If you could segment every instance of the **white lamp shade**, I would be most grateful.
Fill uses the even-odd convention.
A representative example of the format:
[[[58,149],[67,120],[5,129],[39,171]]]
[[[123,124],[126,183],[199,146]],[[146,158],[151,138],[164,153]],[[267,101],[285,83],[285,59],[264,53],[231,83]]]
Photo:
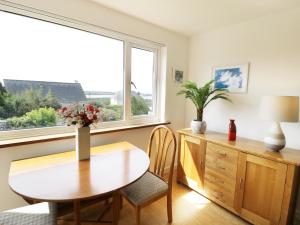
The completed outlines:
[[[260,116],[263,120],[279,122],[298,122],[299,120],[299,97],[297,96],[265,96],[261,98],[260,112]]]

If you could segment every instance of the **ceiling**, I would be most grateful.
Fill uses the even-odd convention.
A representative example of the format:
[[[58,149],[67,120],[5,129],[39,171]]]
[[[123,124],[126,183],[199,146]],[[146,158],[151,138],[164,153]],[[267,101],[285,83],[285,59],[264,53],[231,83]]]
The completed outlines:
[[[185,35],[190,36],[220,27],[241,22],[247,20],[264,16],[269,14],[287,10],[300,5],[300,0],[91,0],[105,6],[151,23]]]

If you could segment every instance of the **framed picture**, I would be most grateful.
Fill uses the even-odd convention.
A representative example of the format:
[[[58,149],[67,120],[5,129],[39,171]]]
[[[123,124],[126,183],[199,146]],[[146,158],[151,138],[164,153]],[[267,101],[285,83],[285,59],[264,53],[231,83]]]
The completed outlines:
[[[248,64],[234,65],[235,66],[217,67],[213,68],[213,77],[215,80],[214,88],[224,88],[228,90],[232,93],[247,93],[248,77],[249,64],[247,63]]]
[[[173,79],[175,83],[179,83],[179,84],[183,83],[183,71],[177,69],[173,69]]]

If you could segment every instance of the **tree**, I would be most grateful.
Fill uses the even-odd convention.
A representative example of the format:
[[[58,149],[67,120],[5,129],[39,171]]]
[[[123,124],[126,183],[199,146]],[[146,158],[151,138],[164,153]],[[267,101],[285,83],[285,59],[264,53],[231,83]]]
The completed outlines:
[[[7,93],[5,88],[0,81],[0,94]]]
[[[7,94],[6,90],[3,86],[1,82],[0,83],[0,107],[4,105],[5,99],[5,95]]]
[[[13,117],[19,117],[25,115],[26,113],[37,109],[46,107],[47,108],[59,109],[61,106],[58,99],[49,91],[47,95],[43,96],[41,90],[28,89],[21,93],[16,95],[12,95],[6,92],[6,91],[1,94],[1,86],[0,89],[0,118],[5,119]]]
[[[131,104],[132,114],[135,115],[147,115],[150,110],[150,109],[147,103],[140,95],[132,93],[131,100]]]
[[[59,102],[59,101],[53,94],[51,90],[49,90],[47,94],[41,102],[40,107],[43,107],[52,108],[56,110],[62,107],[62,106]]]
[[[9,113],[13,111],[13,106],[11,102],[11,96],[7,92],[5,88],[0,81],[0,119],[8,117]]]

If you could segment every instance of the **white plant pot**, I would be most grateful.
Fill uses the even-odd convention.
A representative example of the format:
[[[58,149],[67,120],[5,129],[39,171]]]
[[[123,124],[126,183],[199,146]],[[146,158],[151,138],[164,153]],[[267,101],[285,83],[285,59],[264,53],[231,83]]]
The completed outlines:
[[[192,120],[191,123],[191,128],[193,133],[202,134],[204,134],[206,130],[207,125],[205,121],[200,121]]]
[[[76,128],[76,158],[78,161],[83,160],[89,159],[90,157],[90,128],[88,127],[83,127],[81,128]]]

